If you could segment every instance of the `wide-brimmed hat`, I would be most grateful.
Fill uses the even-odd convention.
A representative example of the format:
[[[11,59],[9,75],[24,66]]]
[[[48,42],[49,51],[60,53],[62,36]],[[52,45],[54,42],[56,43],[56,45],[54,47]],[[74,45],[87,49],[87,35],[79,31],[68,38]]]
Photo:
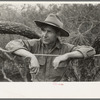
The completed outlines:
[[[63,24],[58,15],[56,14],[49,14],[45,20],[46,21],[34,21],[39,28],[40,26],[40,28],[45,25],[49,25],[54,27],[58,29],[60,32],[61,33],[60,36],[67,36],[68,38],[69,34],[66,30],[63,29]]]

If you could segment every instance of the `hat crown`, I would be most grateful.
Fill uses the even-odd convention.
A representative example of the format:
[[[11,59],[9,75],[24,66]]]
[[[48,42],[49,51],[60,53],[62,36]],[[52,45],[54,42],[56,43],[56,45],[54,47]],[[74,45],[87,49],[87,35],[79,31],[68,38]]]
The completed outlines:
[[[50,14],[50,16],[49,14],[45,20],[45,22],[47,22],[61,28],[63,28],[63,24],[60,19],[58,15],[56,14]]]
[[[63,29],[63,24],[61,20],[57,14],[55,14],[51,13],[51,15],[50,13],[44,21],[35,21],[36,25],[41,28],[42,27],[46,25],[48,25],[56,28],[61,34],[60,36],[67,36],[68,38],[69,34],[66,30]]]

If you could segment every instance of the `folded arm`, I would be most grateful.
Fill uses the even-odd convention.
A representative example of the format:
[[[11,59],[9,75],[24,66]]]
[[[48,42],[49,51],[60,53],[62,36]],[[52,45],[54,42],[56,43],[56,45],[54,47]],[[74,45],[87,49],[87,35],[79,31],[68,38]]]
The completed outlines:
[[[72,51],[68,53],[66,53],[62,55],[55,58],[53,62],[53,65],[55,69],[58,67],[60,62],[68,60],[70,58],[87,58],[92,56],[96,53],[94,48],[93,48],[90,46],[76,46],[78,47],[73,47]]]
[[[26,43],[25,45],[24,42],[21,40],[15,40],[10,42],[6,45],[6,49],[11,52],[15,54],[23,57],[27,57],[31,58],[30,64],[29,67],[31,69],[34,68],[35,68],[35,70],[33,69],[34,71],[35,72],[40,71],[38,69],[40,66],[38,61],[35,55],[33,54],[29,51],[31,47],[28,47],[30,46]]]

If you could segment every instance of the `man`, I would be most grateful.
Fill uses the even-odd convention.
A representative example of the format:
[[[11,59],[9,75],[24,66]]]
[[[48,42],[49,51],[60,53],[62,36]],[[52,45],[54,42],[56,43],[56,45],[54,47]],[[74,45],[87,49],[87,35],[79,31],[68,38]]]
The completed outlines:
[[[32,75],[36,74],[34,78],[33,79],[35,78],[35,81],[54,81],[58,78],[56,77],[61,77],[63,76],[63,81],[67,80],[66,79],[65,75],[63,75],[65,73],[67,65],[68,62],[67,62],[69,58],[84,58],[92,56],[95,54],[95,50],[92,47],[88,46],[77,46],[77,47],[71,44],[67,43],[61,43],[58,37],[61,36],[69,36],[69,33],[63,29],[63,24],[57,14],[49,14],[45,20],[46,21],[35,21],[36,25],[41,29],[41,37],[40,39],[24,40],[14,40],[10,42],[6,45],[7,50],[8,50],[16,54],[21,56],[30,57],[31,59],[29,68]]]

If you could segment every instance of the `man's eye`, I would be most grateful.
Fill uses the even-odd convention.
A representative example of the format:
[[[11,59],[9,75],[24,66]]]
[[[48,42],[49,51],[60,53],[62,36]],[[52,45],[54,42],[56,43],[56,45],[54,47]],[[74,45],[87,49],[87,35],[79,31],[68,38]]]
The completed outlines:
[[[48,31],[49,34],[51,31]]]
[[[41,28],[42,31],[45,31],[44,28]]]

